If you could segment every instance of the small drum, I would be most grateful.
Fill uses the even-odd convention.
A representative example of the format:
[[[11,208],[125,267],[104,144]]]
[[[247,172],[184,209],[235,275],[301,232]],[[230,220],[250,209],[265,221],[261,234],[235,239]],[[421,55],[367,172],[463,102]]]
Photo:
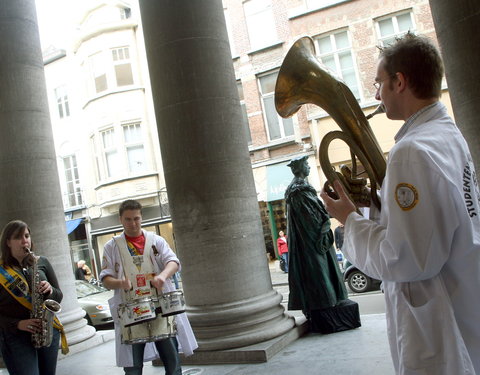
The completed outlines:
[[[153,299],[149,298],[142,298],[144,299],[133,300],[129,302],[120,304],[118,308],[118,315],[123,327],[124,326],[127,327],[138,324],[143,323],[156,318],[155,305]]]
[[[177,331],[176,327],[175,316],[165,318],[158,316],[157,318],[148,321],[141,324],[137,324],[132,326],[127,326],[121,325],[121,342],[128,345],[151,342],[157,341],[176,336]]]
[[[176,290],[176,291],[165,293],[162,295],[158,296],[158,303],[161,309],[161,316],[166,317],[182,313],[186,311],[186,306],[183,293],[181,290]]]

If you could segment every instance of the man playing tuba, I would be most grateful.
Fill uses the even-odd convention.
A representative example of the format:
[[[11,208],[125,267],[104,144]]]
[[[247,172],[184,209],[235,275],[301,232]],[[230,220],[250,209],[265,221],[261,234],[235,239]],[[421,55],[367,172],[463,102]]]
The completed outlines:
[[[440,54],[429,40],[409,33],[390,46],[381,49],[375,81],[377,99],[381,100],[389,119],[406,121],[395,137],[396,144],[391,150],[381,192],[382,209],[378,223],[358,215],[355,206],[346,195],[340,183],[334,182],[340,199],[332,199],[324,191],[321,195],[329,213],[345,225],[344,253],[353,264],[367,274],[383,281],[386,303],[386,314],[391,352],[397,374],[431,374],[440,375],[480,373],[480,329],[477,320],[480,304],[475,297],[480,287],[480,218],[479,189],[471,155],[466,142],[445,108],[439,101],[443,71]]]

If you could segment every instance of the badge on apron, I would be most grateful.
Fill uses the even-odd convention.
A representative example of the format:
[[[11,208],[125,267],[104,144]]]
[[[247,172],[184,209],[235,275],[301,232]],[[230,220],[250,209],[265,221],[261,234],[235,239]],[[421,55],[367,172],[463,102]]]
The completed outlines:
[[[136,281],[137,287],[145,287],[146,285],[146,276],[143,274],[137,274],[136,277]]]
[[[135,299],[140,298],[149,297],[152,293],[150,288],[148,287],[144,287],[142,288],[134,288],[134,293]]]
[[[418,202],[418,192],[416,188],[412,185],[407,183],[401,183],[396,186],[395,192],[395,199],[400,208],[404,211],[408,211],[414,208]]]

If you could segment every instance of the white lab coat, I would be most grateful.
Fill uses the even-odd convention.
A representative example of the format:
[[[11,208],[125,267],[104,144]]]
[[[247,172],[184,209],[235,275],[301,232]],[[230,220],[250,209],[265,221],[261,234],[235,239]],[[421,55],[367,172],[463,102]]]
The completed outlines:
[[[132,345],[128,345],[122,344],[120,338],[121,330],[117,312],[119,304],[123,303],[121,290],[115,288],[114,295],[109,301],[110,308],[114,322],[115,329],[116,349],[116,360],[117,366],[124,367],[129,367],[133,366],[132,350]],[[110,239],[105,245],[100,276],[101,281],[106,276],[111,276],[115,278],[122,278],[124,274],[123,267],[118,247],[114,239]],[[179,351],[184,353],[186,356],[191,355],[198,346],[186,314],[184,313],[176,315],[177,329],[177,337],[179,345]],[[168,262],[173,261],[180,263],[174,252],[170,248],[167,242],[161,237],[154,234],[153,243],[158,251],[158,255],[154,255],[152,261],[156,274],[160,273]],[[160,357],[153,342],[146,343],[144,355],[144,362],[151,361]],[[176,290],[172,282],[166,282],[163,288],[163,292],[167,292]],[[147,232],[143,231],[143,232],[147,239]]]
[[[387,328],[393,361],[397,374],[408,375],[449,375],[480,374],[480,304],[478,296],[480,289],[480,230],[479,193],[472,160],[465,140],[448,115],[443,104],[437,103],[408,120],[396,136],[396,144],[390,152],[386,175],[381,192],[382,209],[378,224],[355,213],[350,214],[345,224],[344,254],[354,264],[368,275],[383,281],[386,303]]]

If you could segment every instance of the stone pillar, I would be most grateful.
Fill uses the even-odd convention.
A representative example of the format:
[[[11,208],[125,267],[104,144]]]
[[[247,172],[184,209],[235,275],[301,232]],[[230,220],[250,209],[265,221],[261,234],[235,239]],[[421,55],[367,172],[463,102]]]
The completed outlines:
[[[37,254],[47,256],[54,268],[64,295],[62,303],[62,311],[59,316],[65,328],[69,344],[73,345],[94,335],[95,331],[92,327],[86,325],[85,312],[78,306],[75,289],[60,188],[58,177],[52,131],[49,114],[42,55],[34,0],[0,0],[0,91],[0,173],[2,180],[0,187],[0,226],[2,227],[11,220],[18,219],[25,221],[31,228]]]
[[[480,105],[480,55],[479,51],[480,39],[479,25],[480,21],[480,2],[471,0],[461,1],[437,0],[430,0],[430,5],[436,32],[444,61],[449,91],[456,122],[468,142],[476,168],[476,172],[480,172],[480,149],[477,144],[480,137],[480,113],[478,109]]]
[[[141,0],[140,6],[162,157],[178,253],[183,267],[182,277],[189,317],[201,349],[207,351],[242,347],[278,337],[293,328],[294,320],[286,315],[280,303],[282,298],[272,287],[267,261],[259,210],[247,144],[247,133],[242,124],[241,111],[221,0],[169,0],[159,1]]]

